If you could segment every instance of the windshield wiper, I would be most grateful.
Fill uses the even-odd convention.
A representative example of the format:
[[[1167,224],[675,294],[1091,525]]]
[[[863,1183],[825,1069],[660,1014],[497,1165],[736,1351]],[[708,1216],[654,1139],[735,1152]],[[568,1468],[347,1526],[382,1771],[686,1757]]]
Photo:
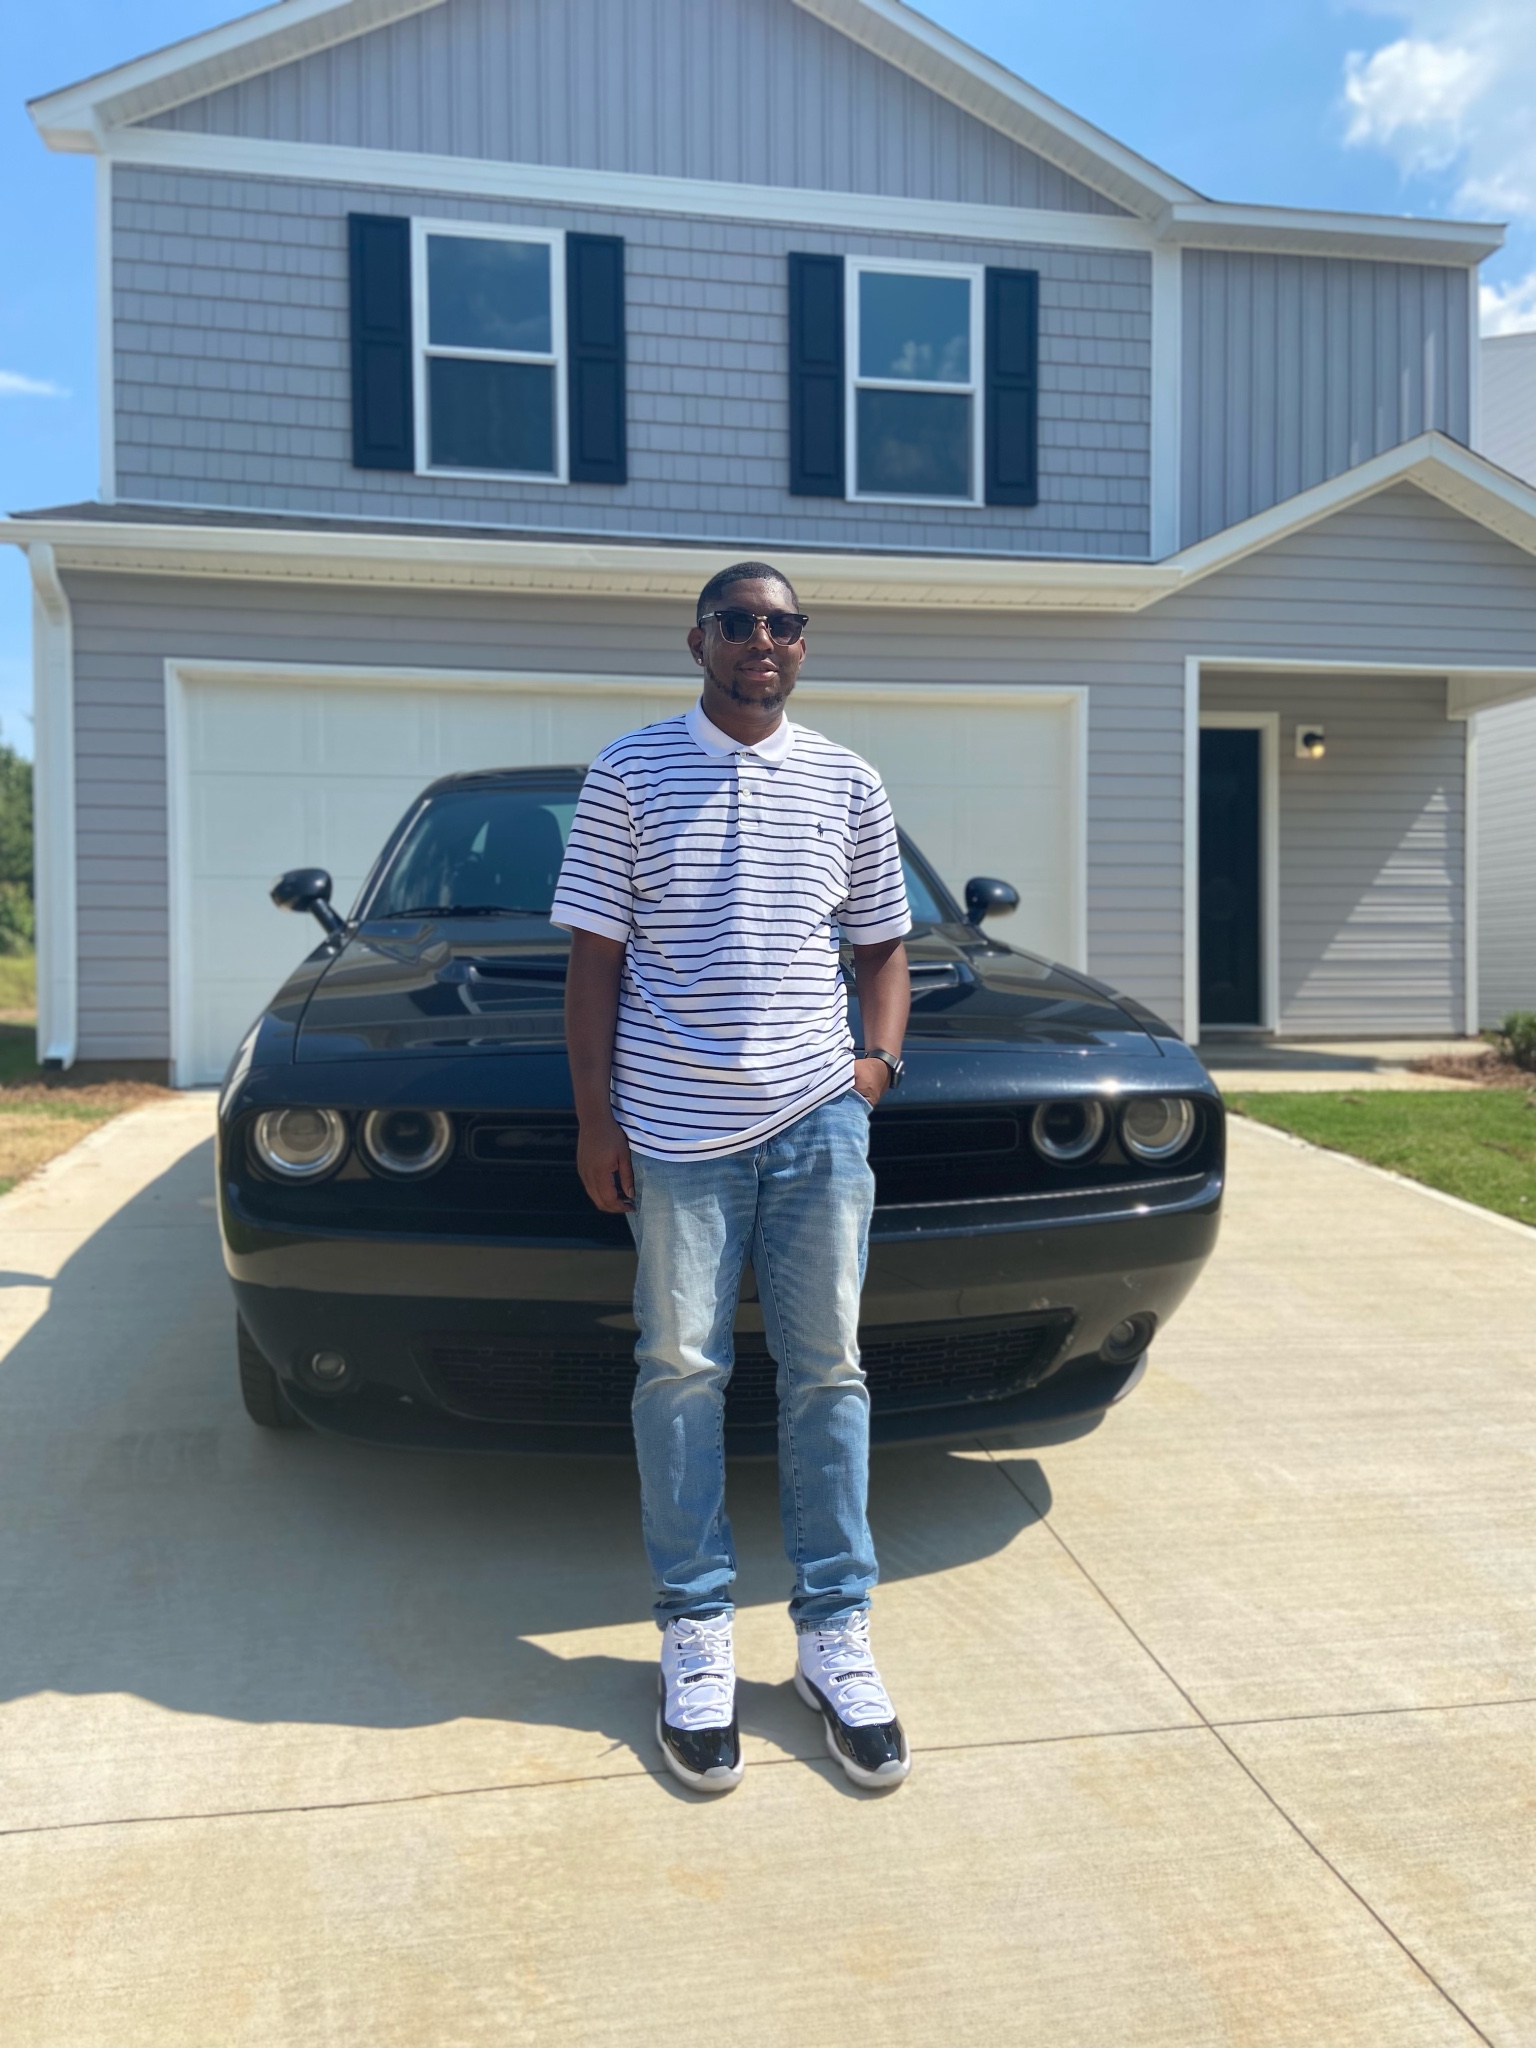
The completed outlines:
[[[521,906],[475,904],[450,904],[413,906],[376,912],[375,916],[393,918],[426,917],[440,918],[514,915],[548,918],[548,907],[537,909]]]

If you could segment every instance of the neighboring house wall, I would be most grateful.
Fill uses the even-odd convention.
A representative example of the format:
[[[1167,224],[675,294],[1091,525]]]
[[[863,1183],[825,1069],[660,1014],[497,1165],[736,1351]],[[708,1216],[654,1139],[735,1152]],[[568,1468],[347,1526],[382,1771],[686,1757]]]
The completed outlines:
[[[119,167],[114,176],[114,282],[117,488],[120,498],[219,507],[630,535],[1097,556],[1145,556],[1149,546],[1150,258],[1141,252],[1042,249],[612,213],[342,188],[270,179]],[[423,476],[352,468],[346,215],[355,211],[565,228],[626,238],[630,482],[624,488]],[[792,250],[1036,268],[1040,274],[1040,504],[1032,508],[873,504],[789,496],[787,253]]]
[[[792,0],[713,0],[693,6],[658,0],[453,0],[439,7],[178,108],[147,125],[186,131],[714,180],[1116,215],[1124,210],[792,4]]]
[[[1429,265],[1189,250],[1183,256],[1184,282],[1181,514],[1182,543],[1188,545],[1282,501],[1430,428],[1469,441],[1469,271]]]
[[[1496,1025],[1513,1009],[1536,1010],[1536,702],[1528,700],[1486,711],[1478,715],[1478,885],[1480,1013],[1483,1026]],[[1536,485],[1536,332],[1486,338],[1481,345],[1480,453],[1526,481]]]
[[[1339,514],[1134,617],[827,610],[814,629],[814,675],[827,680],[1085,685],[1089,689],[1089,967],[1180,1021],[1183,965],[1183,722],[1187,657],[1494,666],[1526,659],[1536,636],[1536,589],[1527,555],[1406,486]],[[164,665],[167,657],[589,673],[597,649],[634,674],[678,674],[681,606],[670,604],[227,582],[69,573],[76,648],[79,769],[80,1057],[164,1059],[167,1053]],[[1444,689],[1433,676],[1366,684],[1345,677],[1267,677],[1237,686],[1262,705],[1328,723],[1331,772],[1295,789],[1284,858],[1300,862],[1294,931],[1285,939],[1291,1027],[1382,1034],[1460,1029],[1459,844],[1462,827],[1462,726],[1442,721]]]

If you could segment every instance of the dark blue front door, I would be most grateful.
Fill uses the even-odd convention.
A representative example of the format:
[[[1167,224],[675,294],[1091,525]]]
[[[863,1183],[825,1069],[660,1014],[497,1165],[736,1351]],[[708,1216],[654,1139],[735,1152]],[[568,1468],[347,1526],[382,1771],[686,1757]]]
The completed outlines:
[[[1260,732],[1255,729],[1205,728],[1200,733],[1199,832],[1199,917],[1200,1017],[1202,1030],[1221,1025],[1258,1025],[1262,1023],[1260,860]]]

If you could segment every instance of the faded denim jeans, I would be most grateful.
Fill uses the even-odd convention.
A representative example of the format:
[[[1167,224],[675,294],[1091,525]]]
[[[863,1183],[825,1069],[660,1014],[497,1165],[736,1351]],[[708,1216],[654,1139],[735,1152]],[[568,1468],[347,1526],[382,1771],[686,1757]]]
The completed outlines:
[[[786,1552],[795,1570],[790,1616],[802,1630],[866,1607],[878,1574],[866,1515],[869,1399],[859,1363],[857,1324],[875,1182],[867,1160],[869,1107],[850,1090],[756,1148],[710,1161],[677,1161],[634,1155],[637,1209],[629,1215],[639,1257],[634,1305],[639,1331],[633,1417],[641,1484],[644,1533],[660,1624],[683,1614],[729,1611],[737,1561],[725,1508],[724,1401],[733,1361],[733,1323],[742,1268],[751,1253],[770,1351],[778,1366],[780,1503]]]

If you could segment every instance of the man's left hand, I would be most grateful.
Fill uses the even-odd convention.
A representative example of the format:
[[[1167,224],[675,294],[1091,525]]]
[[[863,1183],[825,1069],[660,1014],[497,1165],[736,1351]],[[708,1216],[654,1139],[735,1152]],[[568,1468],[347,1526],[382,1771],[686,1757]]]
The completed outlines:
[[[876,1107],[891,1084],[890,1070],[884,1061],[871,1058],[861,1058],[854,1061],[854,1087],[872,1107]]]

